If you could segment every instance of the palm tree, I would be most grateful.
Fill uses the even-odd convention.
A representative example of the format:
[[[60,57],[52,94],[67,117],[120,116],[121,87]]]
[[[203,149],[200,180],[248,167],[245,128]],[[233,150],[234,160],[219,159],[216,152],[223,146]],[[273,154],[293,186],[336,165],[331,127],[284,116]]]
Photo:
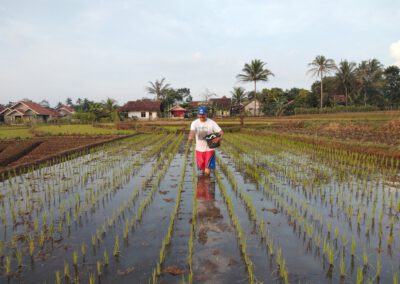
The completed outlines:
[[[355,79],[355,77],[356,63],[352,62],[349,62],[346,60],[339,62],[339,66],[337,70],[336,76],[338,80],[344,89],[345,95],[345,104],[347,108],[348,102],[348,88],[354,83]]]
[[[240,119],[240,124],[242,128],[244,125],[244,120],[243,109],[241,105],[241,103],[246,97],[246,93],[244,88],[240,87],[235,87],[234,87],[232,92],[231,90],[232,98],[232,105],[233,103],[235,104],[239,107]]]
[[[147,87],[146,88],[147,92],[156,96],[156,100],[160,100],[160,98],[163,98],[167,89],[170,87],[170,84],[164,84],[165,78],[163,78],[159,81],[160,80],[156,80],[153,84],[153,82],[149,82],[151,86]]]
[[[103,108],[105,112],[106,113],[111,117],[112,112],[113,113],[117,106],[116,104],[116,100],[115,100],[111,98],[107,98],[107,100],[105,101],[103,100],[102,102]]]
[[[257,102],[257,92],[256,85],[257,81],[268,81],[268,77],[270,76],[274,76],[274,74],[268,69],[263,67],[267,64],[262,61],[258,59],[253,59],[249,65],[247,62],[242,70],[243,74],[238,74],[237,77],[240,81],[245,82],[254,82],[255,105],[254,110],[254,116],[256,116]]]
[[[241,102],[243,102],[246,97],[246,93],[244,88],[240,87],[234,87],[232,92],[231,90],[232,99],[232,103],[236,104],[236,105],[240,106]]]
[[[312,62],[307,65],[311,68],[307,71],[307,74],[312,73],[312,75],[316,77],[320,77],[321,84],[320,105],[320,111],[322,111],[323,103],[323,80],[324,76],[337,69],[334,60],[325,58],[326,57],[322,55],[318,55]]]
[[[356,70],[356,75],[359,82],[364,95],[364,106],[368,105],[367,104],[367,92],[368,88],[378,88],[383,84],[382,77],[382,65],[377,59],[373,59],[365,62],[365,60],[360,63]]]

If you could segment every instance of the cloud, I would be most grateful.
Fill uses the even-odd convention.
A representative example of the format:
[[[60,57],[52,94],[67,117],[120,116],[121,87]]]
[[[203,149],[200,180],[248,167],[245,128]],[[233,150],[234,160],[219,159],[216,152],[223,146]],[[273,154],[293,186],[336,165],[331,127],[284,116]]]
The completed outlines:
[[[395,63],[394,64],[400,67],[400,40],[398,40],[398,41],[391,44],[390,47],[390,52],[391,56],[395,59]]]

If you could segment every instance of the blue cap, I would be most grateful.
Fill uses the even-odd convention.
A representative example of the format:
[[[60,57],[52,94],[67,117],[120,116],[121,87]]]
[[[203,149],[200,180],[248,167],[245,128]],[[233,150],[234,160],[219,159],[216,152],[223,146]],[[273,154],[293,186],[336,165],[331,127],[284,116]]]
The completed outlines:
[[[198,110],[198,114],[203,115],[207,114],[208,112],[207,107],[203,106],[200,106]]]

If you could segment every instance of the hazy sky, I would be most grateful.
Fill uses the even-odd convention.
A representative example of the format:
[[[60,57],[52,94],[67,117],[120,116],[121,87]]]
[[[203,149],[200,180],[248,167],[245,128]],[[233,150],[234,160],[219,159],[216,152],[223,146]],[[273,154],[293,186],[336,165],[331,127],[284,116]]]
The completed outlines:
[[[267,67],[276,75],[267,83],[262,83],[260,87],[278,87],[285,88],[298,87],[309,88],[314,79],[306,75],[307,64],[320,54],[339,62],[342,58],[355,61],[376,58],[386,66],[394,64],[400,65],[400,0],[338,0],[334,1],[314,0],[202,0],[198,1],[184,0],[131,1],[47,0],[0,0],[0,104],[27,98],[37,101],[46,99],[53,105],[70,97],[74,100],[85,97],[98,101],[112,97],[120,104],[147,96],[145,89],[149,81],[163,78],[175,88],[186,87],[190,88],[195,99],[200,99],[206,88],[220,96],[225,95],[229,96],[233,86],[241,85],[248,90],[252,90],[252,84],[238,84],[236,77],[245,63],[257,58],[267,62]]]

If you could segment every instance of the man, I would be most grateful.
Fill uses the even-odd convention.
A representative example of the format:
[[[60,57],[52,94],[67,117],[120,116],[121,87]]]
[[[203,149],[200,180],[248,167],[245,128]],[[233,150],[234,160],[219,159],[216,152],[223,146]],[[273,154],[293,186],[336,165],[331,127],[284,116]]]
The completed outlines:
[[[212,140],[213,143],[218,143],[222,140],[223,132],[216,122],[207,117],[208,111],[206,107],[200,106],[198,110],[198,119],[192,122],[189,135],[189,141],[192,141],[195,136],[196,140],[196,158],[198,167],[206,176],[210,175],[211,170],[215,169],[215,153],[214,149],[210,149],[207,143],[205,136],[213,133],[217,133],[220,135]]]

